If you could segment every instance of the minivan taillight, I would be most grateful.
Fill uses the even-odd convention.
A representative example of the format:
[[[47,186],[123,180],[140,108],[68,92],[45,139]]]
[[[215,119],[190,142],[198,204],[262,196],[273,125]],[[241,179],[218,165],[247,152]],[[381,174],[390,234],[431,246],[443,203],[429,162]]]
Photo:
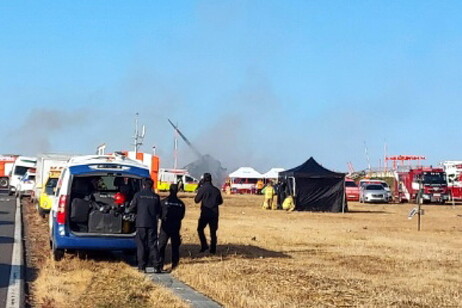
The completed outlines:
[[[59,198],[57,214],[57,223],[60,224],[65,224],[66,220],[66,211],[67,195],[61,195]]]

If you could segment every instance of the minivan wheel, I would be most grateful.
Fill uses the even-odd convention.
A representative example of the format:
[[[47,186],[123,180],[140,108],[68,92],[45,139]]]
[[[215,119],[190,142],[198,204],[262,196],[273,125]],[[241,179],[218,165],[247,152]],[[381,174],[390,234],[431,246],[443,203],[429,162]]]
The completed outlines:
[[[56,248],[56,246],[54,242],[51,243],[52,249],[52,257],[54,261],[60,261],[64,256],[64,249],[60,249]]]

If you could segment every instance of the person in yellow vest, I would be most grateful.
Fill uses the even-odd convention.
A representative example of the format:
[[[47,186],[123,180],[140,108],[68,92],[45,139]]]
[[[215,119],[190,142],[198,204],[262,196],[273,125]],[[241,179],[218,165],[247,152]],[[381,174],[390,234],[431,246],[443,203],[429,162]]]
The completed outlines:
[[[261,194],[262,190],[264,186],[263,180],[259,179],[256,184],[256,186],[257,194]]]
[[[283,210],[290,211],[291,211],[295,210],[295,206],[293,198],[290,194],[289,196],[286,197],[283,202],[282,205]]]
[[[264,195],[264,199],[263,208],[268,210],[271,209],[276,210],[277,208],[277,204],[273,202],[273,199],[275,194],[275,190],[273,186],[271,180],[267,185],[262,191]]]

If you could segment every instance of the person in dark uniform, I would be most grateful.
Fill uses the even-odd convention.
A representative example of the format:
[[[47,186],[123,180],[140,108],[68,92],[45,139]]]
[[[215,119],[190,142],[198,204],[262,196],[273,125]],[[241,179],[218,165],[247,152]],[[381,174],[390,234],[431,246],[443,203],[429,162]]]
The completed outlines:
[[[145,271],[147,265],[152,262],[156,273],[161,273],[157,243],[157,223],[160,213],[160,199],[158,195],[153,192],[153,181],[149,178],[143,179],[143,189],[135,194],[128,210],[136,213],[136,219],[135,223],[136,229],[137,258],[138,262],[138,269],[141,271]]]
[[[286,186],[285,181],[279,179],[276,191],[277,195],[277,204],[279,209],[282,209],[282,205],[286,197],[285,193],[286,189]]]
[[[172,269],[176,268],[179,263],[179,249],[181,242],[180,230],[181,228],[181,222],[185,215],[185,204],[177,197],[178,187],[176,184],[171,184],[169,191],[170,193],[168,197],[161,201],[161,225],[159,239],[160,265],[161,269],[163,268],[165,257],[165,251],[169,238],[171,242],[172,256]]]
[[[199,180],[196,190],[197,192],[202,186],[204,182],[203,177]]]
[[[219,207],[223,202],[221,193],[219,189],[212,185],[212,178],[210,173],[205,173],[203,177],[203,183],[199,189],[195,198],[195,202],[197,203],[201,202],[201,212],[197,229],[201,245],[200,252],[205,252],[209,247],[204,232],[205,227],[209,225],[211,241],[210,244],[210,253],[214,254],[216,253],[217,237],[216,233],[218,229],[219,213]]]

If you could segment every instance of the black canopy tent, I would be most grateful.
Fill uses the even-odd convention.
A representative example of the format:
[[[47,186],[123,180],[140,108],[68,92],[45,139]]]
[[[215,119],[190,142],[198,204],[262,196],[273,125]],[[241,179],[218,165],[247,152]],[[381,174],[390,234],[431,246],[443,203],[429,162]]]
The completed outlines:
[[[297,167],[279,173],[279,177],[287,183],[290,188],[291,193],[294,197],[296,209],[302,211],[314,211],[337,212],[343,212],[347,210],[345,196],[345,174],[331,171],[321,166],[311,157],[305,163]]]

